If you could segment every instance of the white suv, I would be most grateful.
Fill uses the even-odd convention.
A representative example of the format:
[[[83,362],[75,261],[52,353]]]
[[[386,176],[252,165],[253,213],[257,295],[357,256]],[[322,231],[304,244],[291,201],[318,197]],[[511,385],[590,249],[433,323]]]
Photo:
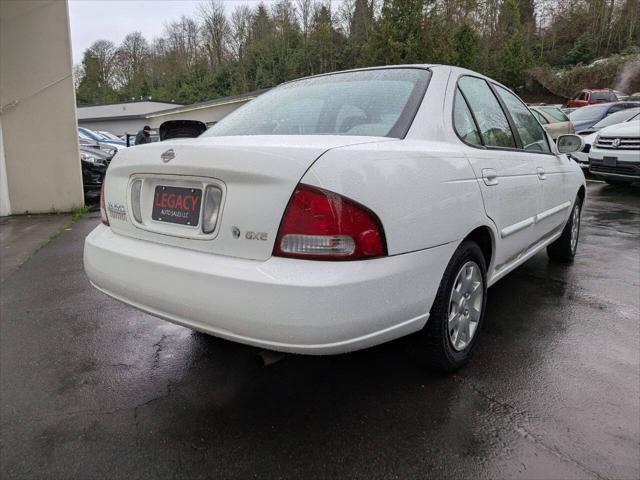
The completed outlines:
[[[607,127],[600,131],[589,153],[589,169],[592,174],[603,179],[608,183],[616,185],[627,184],[640,181],[640,119]]]
[[[450,66],[411,65],[357,70],[317,76],[285,83],[243,106],[197,138],[148,144],[120,151],[110,164],[101,201],[102,223],[86,238],[84,262],[87,275],[96,287],[115,298],[167,320],[220,337],[273,350],[312,354],[333,354],[364,348],[417,332],[412,341],[432,363],[448,371],[464,366],[472,351],[482,324],[488,287],[545,247],[552,259],[571,262],[577,249],[581,209],[585,196],[585,179],[579,166],[564,154],[583,148],[581,137],[565,134],[554,143],[523,102],[507,88],[480,74]]]

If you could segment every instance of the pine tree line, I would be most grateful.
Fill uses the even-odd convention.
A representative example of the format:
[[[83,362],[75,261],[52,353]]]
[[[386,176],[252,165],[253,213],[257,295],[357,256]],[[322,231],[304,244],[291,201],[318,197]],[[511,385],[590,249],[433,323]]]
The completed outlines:
[[[513,88],[523,86],[527,69],[536,66],[585,64],[596,58],[621,52],[640,51],[640,0],[333,0],[281,0],[251,8],[240,4],[229,12],[221,0],[208,0],[193,17],[186,16],[165,25],[162,35],[150,42],[138,32],[131,32],[119,46],[107,40],[98,40],[84,52],[82,64],[75,68],[77,100],[80,105],[144,98],[171,100],[186,104],[273,86],[290,79],[331,71],[365,66],[412,63],[439,63],[460,65],[487,74]]]

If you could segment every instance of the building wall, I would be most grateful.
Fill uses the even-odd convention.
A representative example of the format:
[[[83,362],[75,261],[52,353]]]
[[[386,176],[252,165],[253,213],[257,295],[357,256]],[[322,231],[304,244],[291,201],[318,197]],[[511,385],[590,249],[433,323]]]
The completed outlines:
[[[83,189],[76,126],[75,94],[71,75],[72,67],[67,1],[24,0],[20,1],[0,1],[0,109],[7,180],[12,213],[59,211],[68,211],[83,204]]]
[[[221,105],[217,105],[190,110],[158,115],[153,113],[144,118],[134,119],[113,119],[97,120],[93,119],[89,121],[80,119],[78,121],[79,125],[86,128],[97,131],[101,130],[108,131],[116,135],[121,136],[127,133],[134,134],[141,130],[145,125],[149,125],[153,129],[158,129],[163,122],[171,120],[197,120],[209,124],[217,122],[236,109],[245,104],[250,100],[245,100]]]
[[[90,106],[78,107],[77,114],[79,120],[86,119],[104,117],[110,117],[120,115],[124,116],[129,115],[141,115],[177,107],[177,104],[162,102],[140,101],[138,102],[129,102],[105,105]]]
[[[121,136],[127,133],[131,134],[136,133],[146,125],[151,123],[145,118],[139,119],[121,119],[99,120],[93,120],[89,121],[81,120],[78,121],[79,126],[87,128],[96,131],[107,131],[116,135]]]
[[[148,115],[148,124],[153,128],[158,128],[163,122],[171,120],[196,120],[204,122],[205,124],[217,122],[236,109],[245,104],[248,100],[244,101],[212,106],[172,113],[164,114],[152,114]]]

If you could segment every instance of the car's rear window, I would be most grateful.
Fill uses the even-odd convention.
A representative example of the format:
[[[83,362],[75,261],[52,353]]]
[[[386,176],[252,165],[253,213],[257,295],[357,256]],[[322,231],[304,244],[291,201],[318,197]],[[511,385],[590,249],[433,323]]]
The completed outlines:
[[[202,136],[276,135],[344,135],[404,137],[422,100],[430,75],[428,70],[417,68],[394,68],[340,73],[305,79],[284,84],[262,95],[229,115],[205,132]]]
[[[554,107],[539,107],[540,109],[541,110],[548,114],[552,117],[560,122],[565,122],[569,121],[568,117],[559,109]]]
[[[631,120],[640,114],[640,108],[632,108],[613,113],[597,123],[591,128],[595,129],[599,129],[608,126],[629,121]]]
[[[617,98],[613,92],[592,92],[591,95],[591,101],[597,100],[600,101],[604,100],[605,101],[617,101]]]
[[[574,122],[576,121],[587,120],[597,118],[603,114],[609,107],[608,105],[595,105],[593,106],[588,106],[577,109],[570,113],[569,116],[570,120]]]

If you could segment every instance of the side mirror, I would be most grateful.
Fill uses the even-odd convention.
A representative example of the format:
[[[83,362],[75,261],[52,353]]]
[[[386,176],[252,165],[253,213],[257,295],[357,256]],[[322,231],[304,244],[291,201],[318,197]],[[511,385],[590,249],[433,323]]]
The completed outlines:
[[[572,134],[568,134],[564,135],[560,135],[557,139],[556,144],[559,152],[565,154],[577,152],[582,151],[585,145],[584,140],[581,136]]]

